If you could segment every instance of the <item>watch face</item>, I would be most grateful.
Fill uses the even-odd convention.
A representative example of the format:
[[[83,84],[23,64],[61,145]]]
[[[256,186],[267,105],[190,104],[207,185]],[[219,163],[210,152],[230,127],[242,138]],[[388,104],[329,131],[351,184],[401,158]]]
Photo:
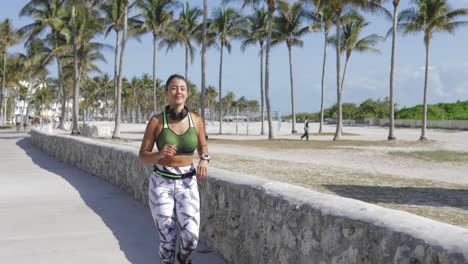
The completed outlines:
[[[207,154],[203,154],[201,157],[201,159],[205,160],[209,160],[209,155]]]

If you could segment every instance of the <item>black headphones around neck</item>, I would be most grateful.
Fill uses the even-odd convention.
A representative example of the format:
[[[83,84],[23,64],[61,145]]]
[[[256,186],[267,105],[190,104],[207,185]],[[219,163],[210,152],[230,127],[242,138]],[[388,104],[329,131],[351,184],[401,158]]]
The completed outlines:
[[[188,115],[189,111],[188,107],[184,105],[184,107],[179,113],[176,108],[170,108],[168,104],[165,108],[166,113],[170,115],[168,116],[173,120],[181,120],[185,118]]]

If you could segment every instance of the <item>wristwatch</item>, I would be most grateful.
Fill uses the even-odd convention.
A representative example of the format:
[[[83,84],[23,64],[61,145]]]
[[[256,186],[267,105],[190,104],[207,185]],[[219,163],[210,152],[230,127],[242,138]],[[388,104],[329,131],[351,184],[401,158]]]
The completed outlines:
[[[208,163],[210,160],[209,154],[205,153],[206,154],[202,154],[200,157],[201,160],[206,160]]]

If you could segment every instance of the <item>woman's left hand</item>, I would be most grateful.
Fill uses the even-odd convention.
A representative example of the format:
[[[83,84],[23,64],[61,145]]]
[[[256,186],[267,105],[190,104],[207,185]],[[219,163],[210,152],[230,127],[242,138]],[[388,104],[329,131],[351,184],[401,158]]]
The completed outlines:
[[[200,159],[199,164],[198,162],[197,173],[197,179],[201,180],[205,180],[207,178],[208,174],[208,162],[209,161]]]

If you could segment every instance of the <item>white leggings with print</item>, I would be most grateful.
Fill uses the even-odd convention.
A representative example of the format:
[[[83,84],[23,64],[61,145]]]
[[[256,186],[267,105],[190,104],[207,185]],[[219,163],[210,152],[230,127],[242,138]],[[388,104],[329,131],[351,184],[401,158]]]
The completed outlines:
[[[179,250],[182,255],[188,256],[197,247],[199,234],[200,212],[200,202],[197,181],[195,176],[183,179],[172,179],[163,177],[155,173],[152,173],[149,184],[149,204],[152,215],[159,232],[160,240],[159,252],[162,264],[172,264],[174,260],[177,235],[177,223],[179,228],[181,241]],[[194,169],[193,165],[179,168],[163,167],[167,171],[172,171],[176,168],[179,173],[185,173]]]

